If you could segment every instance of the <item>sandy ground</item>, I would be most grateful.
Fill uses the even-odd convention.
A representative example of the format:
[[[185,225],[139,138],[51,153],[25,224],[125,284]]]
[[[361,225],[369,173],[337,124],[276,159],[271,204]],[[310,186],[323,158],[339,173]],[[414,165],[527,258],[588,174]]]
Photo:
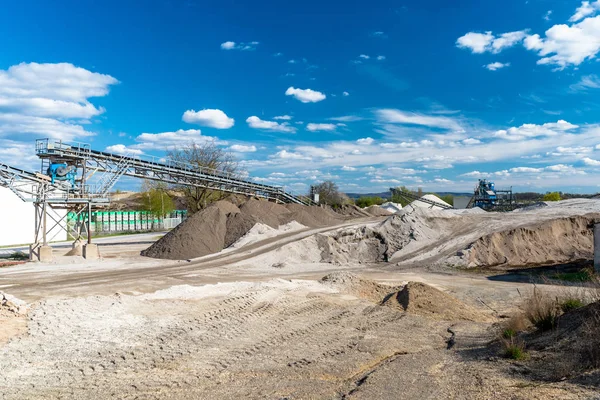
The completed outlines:
[[[337,227],[292,230],[216,254],[189,261],[151,260],[138,255],[155,237],[113,239],[100,247],[104,260],[89,262],[80,259],[59,257],[54,264],[34,264],[0,269],[0,289],[28,302],[30,309],[26,317],[1,313],[0,348],[0,399],[92,398],[102,393],[101,398],[184,399],[227,398],[308,399],[472,398],[559,399],[598,398],[596,388],[564,381],[544,382],[532,380],[523,364],[498,358],[487,344],[496,337],[495,322],[515,308],[523,295],[532,287],[527,283],[488,279],[487,275],[400,267],[393,263],[324,263],[313,253],[315,234],[379,223],[381,219],[348,222]],[[341,269],[394,288],[409,281],[423,282],[444,291],[489,317],[489,322],[447,321],[420,316],[385,306],[340,287],[319,282],[324,275]]]

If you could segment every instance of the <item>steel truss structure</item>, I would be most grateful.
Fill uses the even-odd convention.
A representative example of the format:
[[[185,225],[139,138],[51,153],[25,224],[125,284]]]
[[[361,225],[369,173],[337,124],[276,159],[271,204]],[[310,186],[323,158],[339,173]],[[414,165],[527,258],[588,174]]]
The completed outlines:
[[[273,186],[252,182],[224,172],[154,157],[146,158],[130,155],[120,155],[92,150],[89,144],[76,143],[72,144],[46,139],[36,140],[36,153],[41,160],[41,173],[31,172],[0,163],[0,187],[8,188],[23,201],[33,203],[35,211],[35,221],[34,242],[31,246],[30,257],[39,259],[39,249],[55,237],[57,228],[67,231],[68,235],[78,241],[85,239],[91,244],[91,214],[93,208],[105,207],[110,203],[109,192],[121,176],[155,180],[174,184],[205,188],[226,192],[259,197],[278,202],[311,205],[316,204],[308,197],[291,193],[278,186]],[[69,182],[53,181],[46,173],[52,163],[64,163],[77,169],[77,178],[74,188]],[[74,218],[79,222],[71,226],[66,221],[69,211],[77,217],[83,215],[83,218]],[[48,237],[48,232],[56,231],[52,237]],[[60,215],[59,210],[65,210],[64,214]],[[93,178],[94,184],[87,184]]]

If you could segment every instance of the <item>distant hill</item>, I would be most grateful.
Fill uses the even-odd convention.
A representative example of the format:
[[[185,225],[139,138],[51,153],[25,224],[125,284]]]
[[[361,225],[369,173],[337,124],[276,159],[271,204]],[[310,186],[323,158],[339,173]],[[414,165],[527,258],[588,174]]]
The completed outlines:
[[[388,190],[387,192],[373,193],[346,193],[346,195],[352,199],[357,199],[361,197],[373,197],[390,198],[391,194]],[[463,196],[469,196],[469,197],[473,195],[473,193],[461,192],[436,192],[436,195],[440,196],[451,195],[456,197]],[[428,192],[423,192],[426,193]]]

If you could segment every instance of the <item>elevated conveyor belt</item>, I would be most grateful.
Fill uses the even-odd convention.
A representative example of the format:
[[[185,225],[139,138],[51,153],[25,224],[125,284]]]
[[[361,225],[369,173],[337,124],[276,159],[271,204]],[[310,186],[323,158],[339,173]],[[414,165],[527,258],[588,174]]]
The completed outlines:
[[[255,196],[286,203],[294,203],[306,205],[314,204],[308,197],[296,195],[286,191],[281,187],[266,185],[242,179],[237,176],[220,171],[156,157],[143,158],[131,155],[121,155],[92,150],[88,144],[68,144],[63,142],[46,139],[36,141],[36,154],[43,159],[51,159],[65,161],[88,171],[99,171],[112,174],[109,178],[101,179],[95,193],[105,196],[112,186],[121,175],[147,179],[156,180],[168,183],[206,188],[227,192]]]

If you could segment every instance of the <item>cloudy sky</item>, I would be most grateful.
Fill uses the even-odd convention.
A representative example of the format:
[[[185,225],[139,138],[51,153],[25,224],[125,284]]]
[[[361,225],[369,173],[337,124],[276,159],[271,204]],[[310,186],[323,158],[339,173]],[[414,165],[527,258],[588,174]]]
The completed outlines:
[[[95,149],[135,155],[161,155],[166,148],[211,140],[235,153],[250,176],[259,181],[284,186],[303,193],[311,183],[333,178],[346,192],[380,191],[399,184],[427,190],[454,191],[471,189],[479,177],[492,178],[498,187],[512,186],[517,190],[598,192],[600,187],[600,1],[507,0],[502,2],[474,1],[294,1],[174,0],[130,1],[21,0],[3,2],[0,18],[0,151],[1,162],[32,169],[40,166],[34,154],[34,139],[46,137],[92,144]]]

